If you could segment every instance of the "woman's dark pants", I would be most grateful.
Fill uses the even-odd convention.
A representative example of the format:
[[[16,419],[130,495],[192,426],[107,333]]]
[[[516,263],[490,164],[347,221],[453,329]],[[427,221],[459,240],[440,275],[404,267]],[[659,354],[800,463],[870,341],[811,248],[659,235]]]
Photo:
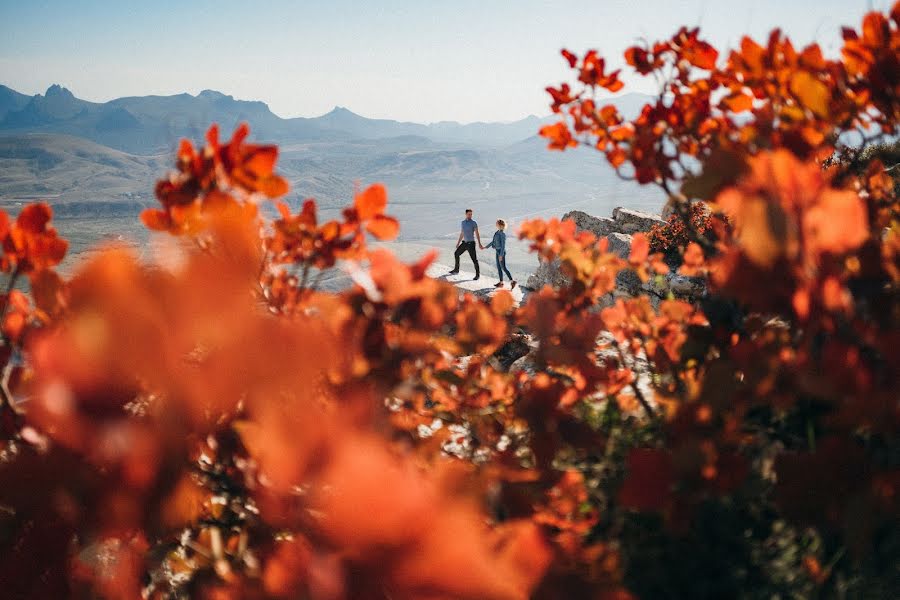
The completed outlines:
[[[496,263],[500,282],[503,282],[504,271],[511,282],[513,279],[505,264],[505,256],[503,261],[501,261],[501,255],[497,253],[496,258]]]

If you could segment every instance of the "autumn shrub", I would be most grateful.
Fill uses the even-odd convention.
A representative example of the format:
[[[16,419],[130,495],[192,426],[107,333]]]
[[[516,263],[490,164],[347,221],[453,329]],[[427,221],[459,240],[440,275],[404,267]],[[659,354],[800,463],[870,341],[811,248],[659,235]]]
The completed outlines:
[[[664,236],[636,234],[628,258],[608,252],[608,242],[559,219],[527,221],[518,234],[545,261],[557,260],[569,283],[532,292],[520,307],[505,290],[484,301],[426,275],[435,253],[406,265],[368,239],[391,240],[399,231],[381,184],[360,190],[338,219],[323,222],[312,199],[293,209],[282,199],[290,186],[276,171],[277,148],[248,142],[246,125],[224,143],[213,125],[202,149],[183,141],[172,173],[155,186],[160,206],[143,212],[142,222],[183,242],[167,267],[140,262],[127,248],[108,248],[65,281],[52,270],[66,254],[46,204],[28,205],[13,222],[0,212],[1,267],[9,282],[0,304],[3,348],[0,478],[0,586],[9,597],[288,598],[653,598],[892,597],[900,579],[898,404],[900,239],[895,171],[874,148],[894,134],[900,110],[900,4],[888,14],[869,13],[858,31],[847,27],[840,59],[826,59],[815,44],[798,51],[778,30],[762,45],[746,37],[725,60],[691,28],[624,53],[635,72],[665,82],[658,97],[630,121],[596,94],[624,87],[597,52],[563,53],[579,83],[548,88],[561,121],[541,130],[554,150],[587,144],[601,151],[620,176],[662,188],[675,215]],[[605,304],[625,269],[645,281],[669,273],[668,244],[678,245],[679,272],[704,279],[708,292],[696,302],[631,296]],[[338,265],[350,272],[354,284],[340,293],[318,290],[319,274]],[[515,339],[528,368],[510,370],[504,356]],[[257,206],[274,201],[278,217],[268,222]],[[849,130],[866,132],[858,145],[842,144]],[[695,219],[701,201],[711,211],[709,220]]]
[[[712,218],[718,218],[724,221],[721,226],[727,226],[727,219],[723,216],[713,217],[706,205],[701,202],[697,202],[690,205],[686,218],[680,214],[674,213],[670,215],[664,224],[654,225],[647,233],[651,252],[662,253],[665,261],[672,269],[677,269],[683,263],[683,254],[691,241],[690,234],[711,238],[715,236],[715,230],[712,222]]]

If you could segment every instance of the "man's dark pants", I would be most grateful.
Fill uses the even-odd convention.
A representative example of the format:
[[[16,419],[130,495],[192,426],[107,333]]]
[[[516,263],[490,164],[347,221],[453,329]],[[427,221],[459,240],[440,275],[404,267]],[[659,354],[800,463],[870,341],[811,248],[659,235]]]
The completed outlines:
[[[454,254],[455,262],[454,271],[458,271],[460,266],[460,256],[467,251],[473,262],[476,276],[480,275],[480,269],[476,254],[476,246],[474,241],[469,242],[463,241],[456,249]]]

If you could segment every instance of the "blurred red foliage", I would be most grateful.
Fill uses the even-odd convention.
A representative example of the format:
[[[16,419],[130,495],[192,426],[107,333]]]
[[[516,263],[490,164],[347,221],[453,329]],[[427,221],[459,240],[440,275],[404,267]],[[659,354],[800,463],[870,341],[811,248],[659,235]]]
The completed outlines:
[[[141,214],[147,227],[190,238],[177,269],[144,264],[124,249],[106,249],[65,282],[54,270],[68,248],[52,228],[50,207],[30,204],[13,222],[0,212],[6,287],[0,305],[3,365],[0,402],[0,584],[11,597],[394,598],[650,598],[657,573],[641,572],[641,550],[712,533],[700,527],[725,510],[736,516],[735,531],[761,543],[726,565],[727,552],[705,558],[714,595],[751,587],[747,572],[777,583],[760,558],[783,528],[807,528],[818,541],[803,548],[792,581],[824,590],[872,556],[888,563],[898,512],[897,407],[900,267],[900,213],[892,174],[878,161],[863,162],[865,148],[894,132],[900,109],[900,8],[865,17],[861,33],[847,28],[841,60],[825,59],[816,44],[798,51],[776,30],[764,46],[747,38],[725,59],[693,29],[625,52],[627,65],[666,84],[632,121],[594,95],[624,87],[597,52],[563,53],[579,84],[549,88],[553,109],[564,119],[540,131],[558,151],[584,143],[599,149],[622,176],[661,187],[674,213],[665,226],[635,236],[628,259],[608,252],[608,242],[557,219],[526,221],[519,234],[543,260],[557,260],[569,283],[534,291],[521,307],[503,290],[485,302],[425,275],[434,253],[408,265],[366,241],[394,239],[399,228],[380,184],[361,190],[337,220],[321,223],[313,199],[294,210],[278,201],[279,218],[267,223],[256,205],[286,195],[275,147],[248,143],[244,124],[225,145],[213,125],[201,150],[185,140],[177,153],[176,171],[155,188],[161,207]],[[698,302],[640,296],[609,301],[619,275],[629,271],[645,283],[671,270],[703,279],[707,292]],[[525,331],[531,370],[510,370],[498,357]],[[356,282],[342,293],[318,290],[320,274],[340,263]],[[841,135],[855,129],[874,132],[857,147],[841,146]],[[680,551],[653,568],[679,570],[691,557]],[[676,265],[661,260],[675,249]]]

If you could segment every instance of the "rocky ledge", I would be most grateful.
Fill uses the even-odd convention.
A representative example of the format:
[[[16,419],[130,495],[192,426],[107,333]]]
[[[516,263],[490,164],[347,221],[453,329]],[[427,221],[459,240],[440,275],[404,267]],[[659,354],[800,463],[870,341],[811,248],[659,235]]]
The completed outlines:
[[[604,236],[608,239],[610,251],[623,258],[630,254],[633,234],[640,232],[648,232],[654,225],[663,225],[665,222],[660,216],[622,207],[613,209],[612,217],[596,217],[581,211],[572,211],[563,215],[563,220],[574,221],[578,230],[591,232],[599,238]],[[639,294],[647,294],[656,306],[661,299],[676,298],[693,302],[698,300],[707,292],[702,279],[679,275],[673,271],[665,275],[652,278],[647,283],[642,283],[635,272],[628,270],[624,270],[618,274],[615,290],[601,301],[602,306],[613,304],[618,297],[633,297]],[[546,285],[557,287],[568,283],[566,276],[561,272],[558,261],[541,262],[533,275],[526,282],[526,288],[536,290]]]

